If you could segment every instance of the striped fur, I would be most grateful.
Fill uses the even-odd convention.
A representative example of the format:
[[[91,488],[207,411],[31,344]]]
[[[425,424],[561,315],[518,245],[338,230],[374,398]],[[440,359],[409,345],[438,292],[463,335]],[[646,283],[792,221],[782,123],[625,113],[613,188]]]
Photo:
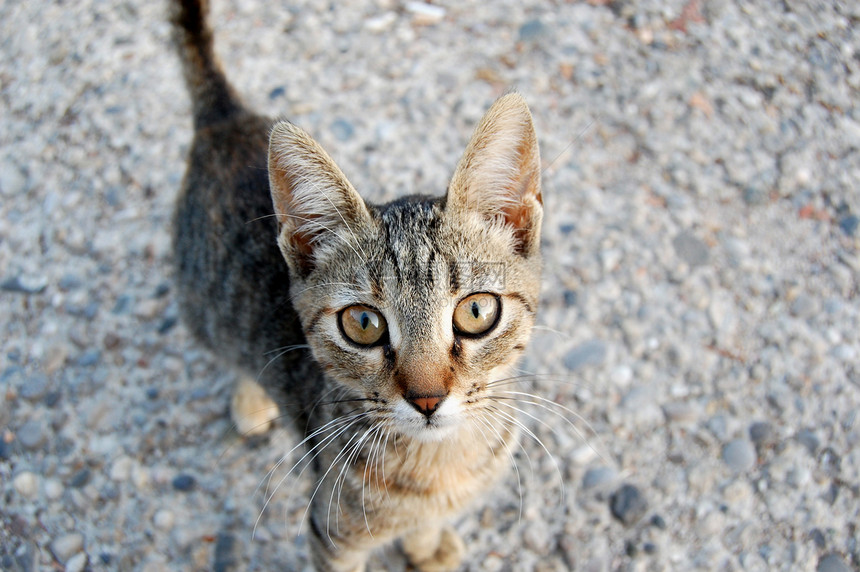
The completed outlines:
[[[176,275],[184,321],[196,337],[246,379],[256,379],[304,435],[305,458],[316,480],[308,503],[312,561],[319,572],[363,570],[370,550],[399,538],[410,561],[418,570],[456,570],[464,547],[448,524],[506,471],[516,442],[518,424],[512,412],[497,405],[497,383],[509,377],[528,340],[538,304],[541,224],[540,159],[531,116],[521,97],[512,93],[496,101],[478,127],[443,197],[409,196],[381,206],[365,202],[326,153],[306,132],[287,122],[273,123],[245,108],[215,59],[204,0],[173,0],[173,20],[192,103],[195,132],[174,222]],[[361,346],[346,338],[341,322],[343,309],[355,305],[374,309],[388,324],[384,339],[375,346]],[[472,336],[453,327],[456,305],[478,291],[501,306],[497,320],[487,332]]]

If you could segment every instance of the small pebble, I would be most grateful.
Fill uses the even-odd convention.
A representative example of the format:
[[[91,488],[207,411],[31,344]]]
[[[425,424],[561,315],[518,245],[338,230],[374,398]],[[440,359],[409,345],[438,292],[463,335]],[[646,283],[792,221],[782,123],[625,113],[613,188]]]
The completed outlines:
[[[692,422],[698,419],[697,411],[689,403],[683,402],[673,402],[663,405],[662,408],[663,412],[669,422],[682,423],[687,423]]]
[[[195,487],[196,481],[194,477],[190,475],[186,474],[181,474],[172,479],[172,484],[173,488],[179,491],[186,492],[190,491]]]
[[[84,546],[84,538],[82,534],[78,533],[70,533],[59,537],[52,541],[49,547],[51,552],[59,562],[64,564],[68,562],[70,558],[83,550]]]
[[[84,367],[88,367],[96,365],[99,361],[101,357],[101,351],[95,348],[86,350],[77,358],[76,363],[79,366]]]
[[[533,19],[526,22],[520,26],[518,36],[520,41],[532,41],[544,35],[547,31],[547,26],[537,19]]]
[[[84,468],[75,473],[69,482],[69,485],[74,488],[81,488],[85,486],[90,482],[92,474],[88,468]]]
[[[65,489],[61,482],[58,479],[52,478],[46,480],[44,488],[46,497],[50,500],[58,500],[62,495]]]
[[[725,463],[735,472],[744,472],[753,468],[757,458],[755,449],[752,443],[746,439],[736,439],[726,444],[723,449],[722,456]]]
[[[665,520],[661,515],[656,514],[651,517],[650,524],[660,530],[665,530],[667,527]]]
[[[24,497],[31,498],[37,494],[38,490],[38,478],[36,474],[28,471],[24,471],[17,475],[13,480],[13,486],[17,493]]]
[[[799,443],[812,455],[816,455],[820,445],[820,441],[813,431],[809,429],[802,429],[797,433],[796,438]]]
[[[610,508],[613,515],[617,519],[628,526],[634,524],[643,517],[648,507],[647,501],[637,487],[626,483],[610,496]]]
[[[171,529],[174,525],[175,521],[175,517],[173,512],[167,509],[159,509],[153,517],[153,524],[158,528],[165,531]]]
[[[806,319],[814,317],[819,311],[819,306],[814,298],[806,294],[800,294],[793,301],[790,308],[791,313],[796,317]]]
[[[367,30],[373,33],[381,33],[390,29],[396,22],[398,17],[396,13],[392,11],[388,11],[365,21],[364,26]]]
[[[82,572],[86,569],[88,561],[87,556],[85,552],[79,552],[73,556],[66,562],[65,567],[65,572]]]
[[[610,467],[597,467],[588,469],[583,477],[582,485],[583,489],[589,489],[613,482],[618,476],[618,472],[614,469]]]
[[[35,420],[30,420],[23,424],[16,433],[18,442],[26,449],[31,450],[38,449],[44,442],[46,437],[43,422]]]
[[[820,560],[816,569],[817,572],[851,572],[851,568],[847,565],[840,555],[833,553],[826,555]]]
[[[48,381],[47,377],[41,374],[36,374],[26,379],[21,385],[18,390],[19,396],[25,399],[33,401],[37,400],[43,397],[47,391],[48,387]]]
[[[331,125],[331,129],[335,137],[340,141],[348,141],[354,136],[355,128],[352,123],[344,119],[336,119]]]
[[[413,15],[413,23],[417,25],[430,25],[438,23],[444,19],[446,12],[445,7],[414,1],[406,3],[406,10]]]
[[[707,264],[709,260],[709,247],[700,239],[688,231],[682,231],[671,241],[677,256],[691,267],[701,266]]]
[[[0,290],[4,290],[10,292],[29,294],[38,294],[42,292],[47,288],[48,282],[46,278],[41,276],[17,276],[5,280],[0,285]]]
[[[111,466],[110,471],[110,477],[112,481],[122,482],[123,481],[127,481],[131,474],[131,470],[134,465],[134,461],[129,457],[123,455],[115,460]]]
[[[858,226],[860,226],[860,218],[855,215],[849,215],[842,218],[839,222],[839,227],[847,236],[852,237],[857,233]]]
[[[753,442],[755,444],[759,446],[766,444],[772,441],[774,432],[771,424],[767,422],[755,422],[750,426],[749,431],[750,438]]]
[[[826,546],[826,538],[822,532],[819,528],[815,528],[809,533],[810,538],[818,549],[824,549]]]
[[[564,364],[567,369],[573,371],[589,365],[597,366],[602,364],[606,357],[607,351],[607,345],[601,340],[593,340],[583,343],[575,347],[567,352],[563,359]]]

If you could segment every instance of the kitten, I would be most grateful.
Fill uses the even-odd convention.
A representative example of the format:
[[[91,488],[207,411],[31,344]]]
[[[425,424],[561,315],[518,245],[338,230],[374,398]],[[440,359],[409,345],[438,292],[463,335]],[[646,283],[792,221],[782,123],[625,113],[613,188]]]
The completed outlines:
[[[173,0],[173,23],[192,103],[195,134],[174,221],[175,271],[184,322],[193,334],[242,376],[232,400],[232,414],[241,432],[263,429],[283,410],[305,436],[315,480],[309,514],[311,559],[317,571],[363,571],[370,550],[399,538],[409,562],[422,571],[456,570],[465,547],[448,523],[504,473],[517,440],[515,412],[503,404],[498,385],[507,381],[528,340],[539,299],[541,205],[539,152],[530,112],[520,96],[510,93],[494,103],[478,126],[443,197],[410,196],[379,206],[364,201],[328,155],[306,132],[286,121],[273,122],[248,110],[224,75],[214,55],[206,0]]]

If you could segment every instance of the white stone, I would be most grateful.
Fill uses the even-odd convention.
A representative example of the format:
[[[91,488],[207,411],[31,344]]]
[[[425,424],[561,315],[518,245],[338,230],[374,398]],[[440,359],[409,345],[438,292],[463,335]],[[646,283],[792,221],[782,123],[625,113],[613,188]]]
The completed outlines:
[[[17,493],[26,498],[33,498],[38,493],[38,476],[32,472],[24,471],[13,478],[13,486]]]
[[[171,529],[174,525],[175,521],[175,516],[173,512],[167,509],[161,509],[157,511],[153,517],[153,523],[158,529],[166,531]]]

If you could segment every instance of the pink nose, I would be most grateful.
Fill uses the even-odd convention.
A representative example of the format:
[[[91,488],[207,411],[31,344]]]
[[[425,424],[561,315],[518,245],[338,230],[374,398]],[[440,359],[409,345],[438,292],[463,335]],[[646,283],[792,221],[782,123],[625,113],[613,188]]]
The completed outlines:
[[[445,396],[407,396],[407,399],[416,410],[429,418],[438,408]]]

